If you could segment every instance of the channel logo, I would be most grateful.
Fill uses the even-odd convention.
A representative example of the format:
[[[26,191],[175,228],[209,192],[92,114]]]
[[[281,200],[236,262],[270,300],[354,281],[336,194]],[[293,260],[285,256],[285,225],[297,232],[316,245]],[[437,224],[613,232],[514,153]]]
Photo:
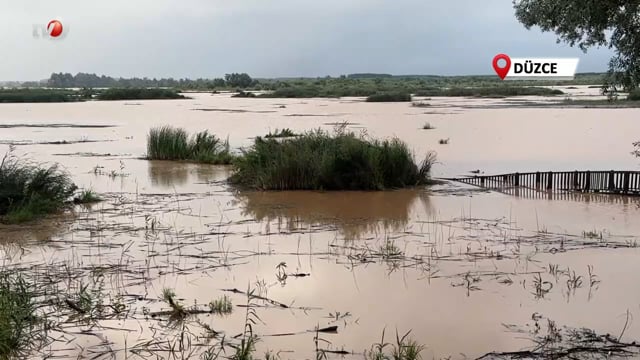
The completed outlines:
[[[33,24],[33,37],[37,39],[41,39],[60,40],[65,38],[68,34],[69,30],[67,25],[63,25],[62,21],[57,19],[53,19],[45,24]]]
[[[492,62],[493,68],[497,75],[503,80],[546,80],[550,79],[559,80],[574,80],[579,58],[511,58],[505,54],[499,54],[494,57]]]

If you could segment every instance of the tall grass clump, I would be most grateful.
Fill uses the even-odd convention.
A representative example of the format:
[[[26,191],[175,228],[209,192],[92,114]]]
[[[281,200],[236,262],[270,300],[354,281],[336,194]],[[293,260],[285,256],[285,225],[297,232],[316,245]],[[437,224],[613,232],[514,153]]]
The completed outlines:
[[[21,222],[30,220],[38,216],[62,210],[69,202],[77,187],[72,181],[70,175],[63,171],[56,165],[45,167],[33,164],[26,160],[16,157],[10,150],[3,158],[0,164],[0,218],[9,222]]]
[[[190,137],[186,130],[169,126],[164,126],[157,128],[152,128],[147,137],[147,157],[151,160],[188,160],[198,162],[214,164],[230,164],[233,159],[230,149],[228,141],[223,141],[215,135],[205,131],[200,132]]]
[[[32,350],[36,349],[46,337],[46,331],[44,320],[37,315],[36,295],[32,285],[27,282],[20,274],[6,271],[1,271],[0,276],[0,359],[26,358]]]
[[[387,93],[380,93],[371,95],[367,97],[366,101],[369,102],[411,102],[412,98],[411,94],[403,92],[391,92]]]
[[[407,144],[396,138],[388,140],[372,139],[346,131],[343,126],[331,134],[320,129],[304,133],[295,138],[277,139],[256,138],[252,147],[245,151],[234,162],[234,173],[229,179],[231,183],[244,187],[261,190],[379,190],[429,184],[429,173],[436,156],[430,152],[421,164],[416,164]]]

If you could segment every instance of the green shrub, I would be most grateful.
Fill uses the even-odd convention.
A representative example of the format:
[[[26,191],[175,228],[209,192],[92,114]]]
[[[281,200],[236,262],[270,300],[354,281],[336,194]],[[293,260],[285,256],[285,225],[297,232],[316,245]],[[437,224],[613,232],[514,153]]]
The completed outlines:
[[[627,97],[627,100],[633,101],[637,101],[640,100],[640,89],[637,89],[630,91]]]
[[[213,134],[206,131],[199,132],[190,138],[188,133],[183,128],[174,128],[170,126],[164,126],[159,128],[152,128],[147,137],[147,158],[151,160],[187,160],[205,163],[218,164],[230,164],[233,158],[230,152],[228,141],[223,141]]]
[[[234,173],[229,179],[231,183],[248,188],[263,190],[378,190],[407,187],[429,183],[429,172],[435,157],[431,152],[420,166],[416,164],[406,144],[396,138],[389,140],[373,140],[347,132],[342,128],[332,135],[320,130],[307,132],[297,137],[279,140],[256,137],[253,146],[242,154],[234,163]]]
[[[397,92],[390,93],[380,93],[368,96],[366,100],[368,102],[411,102],[412,98],[411,94],[407,93]]]
[[[59,211],[67,205],[71,197],[77,188],[67,173],[59,169],[57,165],[46,167],[38,166],[17,158],[10,152],[5,155],[0,164],[0,216],[11,222],[20,222],[30,220],[38,216]]]
[[[110,88],[99,93],[96,97],[100,100],[139,100],[162,99],[185,99],[186,97],[180,94],[176,90],[157,88]]]

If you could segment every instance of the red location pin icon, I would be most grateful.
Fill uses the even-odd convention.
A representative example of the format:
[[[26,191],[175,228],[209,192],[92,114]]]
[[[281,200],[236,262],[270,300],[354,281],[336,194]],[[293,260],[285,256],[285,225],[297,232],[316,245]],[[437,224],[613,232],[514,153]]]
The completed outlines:
[[[508,55],[504,54],[499,54],[494,57],[493,62],[493,67],[498,76],[503,80],[507,75],[510,69],[511,63],[510,57]],[[498,64],[498,60],[503,60],[507,63],[504,67],[500,67]]]

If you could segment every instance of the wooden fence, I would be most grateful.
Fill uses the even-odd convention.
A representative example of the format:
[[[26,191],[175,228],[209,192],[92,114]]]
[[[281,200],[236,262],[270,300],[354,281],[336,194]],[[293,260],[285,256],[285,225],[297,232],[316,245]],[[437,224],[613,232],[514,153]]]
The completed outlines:
[[[542,191],[570,191],[604,193],[630,195],[640,195],[640,171],[615,171],[586,171],[552,172],[539,172],[517,173],[484,176],[480,175],[458,178],[447,179],[481,187],[496,189],[510,187],[522,187]]]

